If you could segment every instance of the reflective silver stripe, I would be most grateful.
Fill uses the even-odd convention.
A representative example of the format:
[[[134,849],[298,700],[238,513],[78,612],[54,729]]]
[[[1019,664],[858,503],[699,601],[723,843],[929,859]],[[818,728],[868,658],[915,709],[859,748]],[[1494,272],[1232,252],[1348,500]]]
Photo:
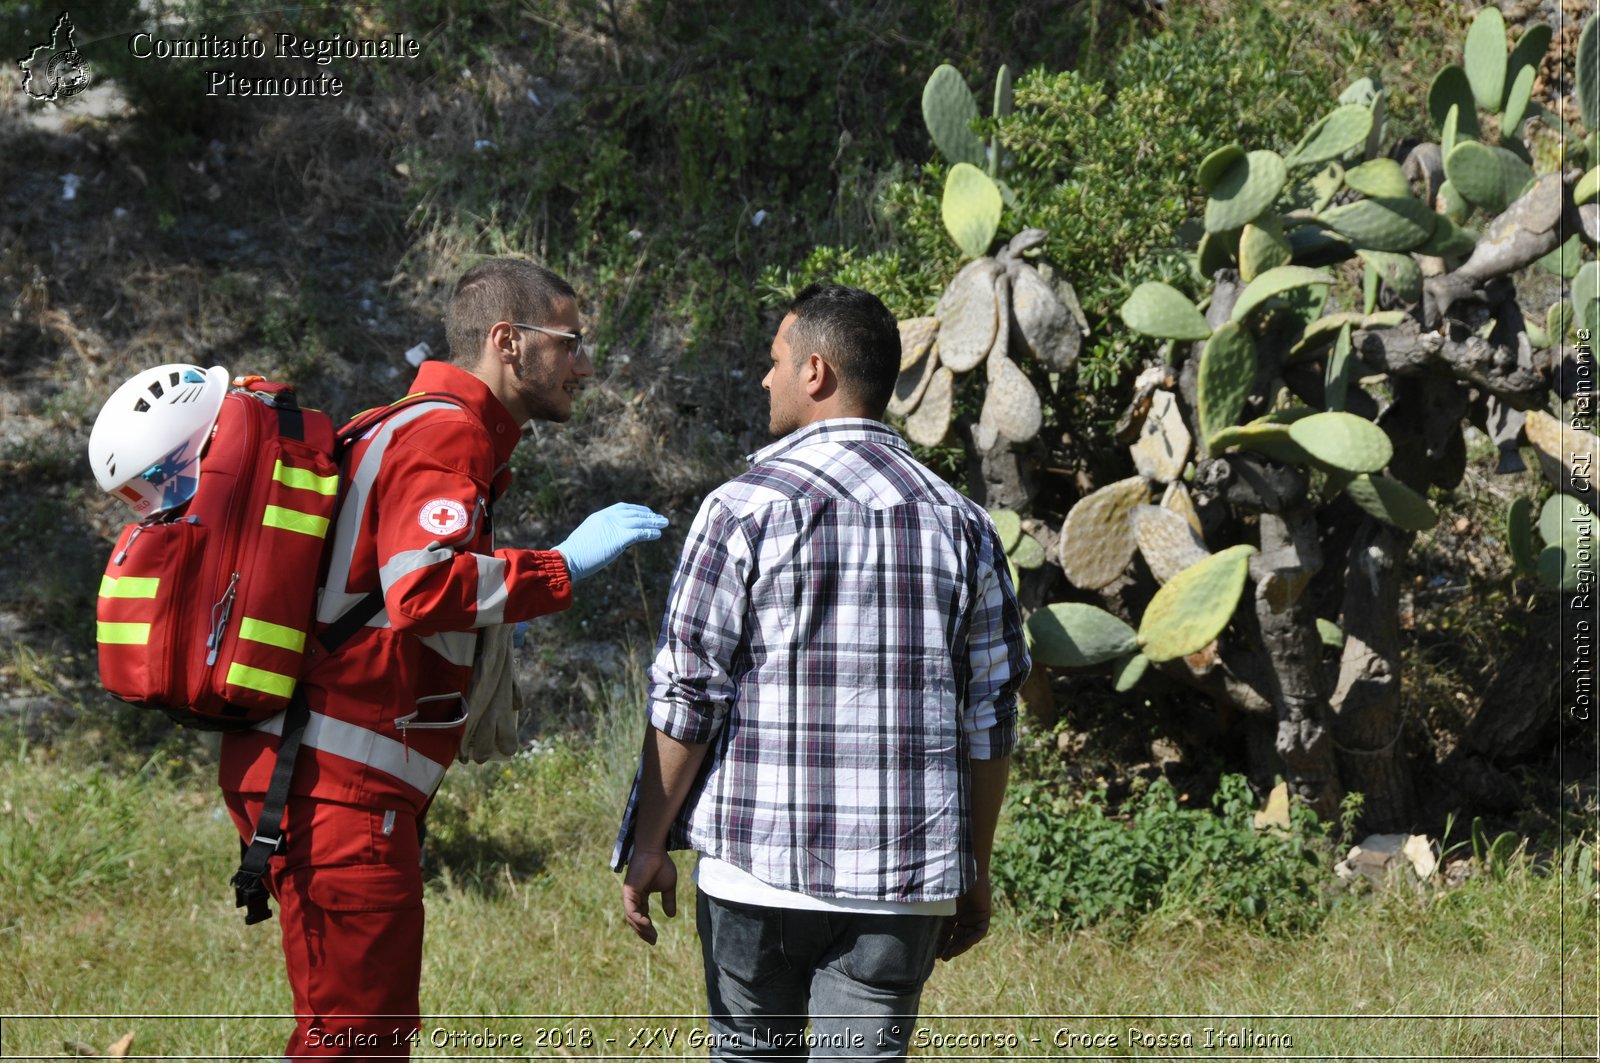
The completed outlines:
[[[465,632],[442,632],[419,638],[420,643],[439,654],[452,664],[460,666],[471,666],[475,660],[478,636],[476,630]]]
[[[505,578],[507,565],[503,559],[490,555],[478,554],[477,559],[477,593],[475,627],[485,627],[503,623],[503,611],[507,601],[508,591]]]
[[[450,562],[456,554],[453,550],[439,546],[435,543],[425,549],[404,551],[392,555],[379,571],[380,584],[386,594],[393,585],[409,573],[437,564]]]
[[[420,754],[400,742],[363,727],[316,712],[311,712],[302,740],[304,744],[330,754],[372,767],[398,779],[427,796],[432,795],[447,767]],[[281,736],[284,714],[279,714],[257,725],[254,730]]]
[[[326,587],[319,600],[318,622],[331,623],[365,595],[347,590],[355,545],[384,455],[395,431],[410,422],[433,411],[459,409],[453,402],[422,402],[406,408],[380,422],[357,468],[349,480],[334,532]],[[367,623],[369,627],[389,627],[387,614],[384,610]]]

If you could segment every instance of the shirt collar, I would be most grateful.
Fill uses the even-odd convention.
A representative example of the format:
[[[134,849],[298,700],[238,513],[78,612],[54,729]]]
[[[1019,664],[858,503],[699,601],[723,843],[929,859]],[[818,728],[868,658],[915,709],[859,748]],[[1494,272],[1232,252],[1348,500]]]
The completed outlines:
[[[422,364],[410,389],[411,393],[422,392],[445,393],[457,399],[483,423],[492,444],[497,468],[506,464],[521,438],[521,426],[517,424],[502,403],[479,377],[450,362],[429,361]]]
[[[898,434],[881,421],[864,418],[834,418],[818,421],[802,427],[745,458],[752,467],[780,457],[795,449],[819,442],[870,442],[900,449],[909,454],[911,449]]]

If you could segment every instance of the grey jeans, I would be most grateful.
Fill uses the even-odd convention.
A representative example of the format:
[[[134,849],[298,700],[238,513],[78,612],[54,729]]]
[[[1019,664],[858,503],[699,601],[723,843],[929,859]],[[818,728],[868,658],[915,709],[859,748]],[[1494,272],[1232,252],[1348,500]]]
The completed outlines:
[[[942,916],[825,912],[748,906],[698,894],[697,921],[706,976],[712,1060],[904,1059],[923,987],[933,968]]]

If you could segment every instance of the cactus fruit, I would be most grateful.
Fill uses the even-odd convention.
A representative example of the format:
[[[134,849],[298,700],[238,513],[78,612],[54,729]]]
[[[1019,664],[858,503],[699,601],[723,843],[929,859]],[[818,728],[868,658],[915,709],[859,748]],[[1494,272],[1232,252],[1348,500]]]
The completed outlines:
[[[922,110],[926,126],[937,148],[952,163],[963,162],[974,165],[984,163],[984,145],[972,128],[978,116],[977,103],[958,70],[947,64],[942,64],[933,72],[923,90]]]
[[[1247,400],[1257,372],[1257,354],[1252,334],[1237,321],[1229,321],[1219,328],[1205,344],[1198,367],[1197,393],[1198,419],[1203,439],[1209,440],[1218,432],[1236,423]]]
[[[940,365],[937,341],[932,346],[929,354],[901,372],[897,379],[895,387],[887,406],[887,414],[903,419],[916,409]]]
[[[1140,505],[1133,510],[1132,519],[1138,550],[1158,583],[1164,584],[1182,570],[1208,557],[1210,552],[1182,515],[1160,506]]]
[[[1376,518],[1401,529],[1411,531],[1427,530],[1437,523],[1438,515],[1424,497],[1397,480],[1382,475],[1360,474],[1345,486],[1345,493],[1364,511]]]
[[[1134,507],[1149,500],[1150,482],[1139,475],[1109,484],[1080,499],[1068,514],[1061,530],[1058,560],[1067,577],[1074,585],[1084,589],[1096,590],[1108,585],[1120,576],[1131,560],[1136,547],[1130,516]]]
[[[1257,150],[1248,153],[1244,158],[1233,161],[1211,188],[1205,210],[1204,223],[1207,232],[1219,232],[1239,228],[1253,220],[1276,199],[1287,178],[1287,170],[1284,160],[1273,151]]]
[[[1435,76],[1428,93],[1427,108],[1434,128],[1443,134],[1448,114],[1452,107],[1457,108],[1456,135],[1475,137],[1479,135],[1473,89],[1466,73],[1461,67],[1452,64],[1445,67]]]
[[[1450,183],[1470,202],[1492,213],[1502,212],[1535,177],[1527,163],[1507,149],[1471,141],[1461,141],[1445,157],[1445,170]]]
[[[1154,392],[1138,438],[1129,449],[1139,475],[1160,483],[1171,483],[1179,479],[1189,459],[1193,439],[1171,392],[1159,389]]]
[[[1600,28],[1600,19],[1591,15],[1584,26],[1579,40],[1574,68],[1576,75],[1576,96],[1584,126],[1593,134],[1600,129]]]
[[[900,371],[903,372],[919,362],[927,353],[938,333],[939,323],[937,317],[925,316],[898,321],[898,325],[901,341],[901,352]]]
[[[1330,468],[1358,474],[1380,471],[1390,461],[1393,451],[1392,443],[1384,430],[1368,419],[1344,412],[1322,412],[1301,419],[1288,426],[1289,436],[1317,463]]]
[[[1326,210],[1320,216],[1322,221],[1337,232],[1351,240],[1355,246],[1388,251],[1406,251],[1418,247],[1432,234],[1437,215],[1418,199],[1406,197],[1364,199]]]
[[[1351,326],[1347,323],[1341,329],[1326,363],[1324,404],[1327,410],[1335,412],[1344,411],[1354,362],[1351,356]]]
[[[1508,508],[1506,519],[1507,547],[1516,566],[1524,575],[1535,575],[1537,571],[1537,559],[1534,549],[1531,518],[1532,501],[1524,496],[1517,496]]]
[[[1102,609],[1085,603],[1065,602],[1050,605],[1033,613],[1025,624],[1034,663],[1051,667],[1070,668],[1087,668],[1111,661],[1135,651],[1137,647],[1137,634],[1128,624]]]
[[[1180,480],[1168,484],[1161,501],[1161,506],[1181,516],[1203,543],[1203,530],[1198,513],[1186,486]]]
[[[959,247],[969,256],[976,257],[986,254],[998,228],[1003,205],[1001,194],[993,179],[977,167],[965,162],[958,162],[951,167],[947,177],[942,200],[941,214],[946,228]]]
[[[1138,631],[1139,646],[1150,660],[1158,663],[1195,653],[1214,641],[1227,625],[1237,605],[1248,576],[1249,558],[1257,550],[1249,544],[1239,544],[1217,553],[1178,573],[1158,590],[1145,610]]]
[[[1011,319],[1023,347],[1038,360],[1055,368],[1065,369],[1071,366],[1081,345],[1081,336],[1071,312],[1049,283],[1031,266],[1022,263],[1011,281]]]
[[[1479,11],[1469,29],[1464,46],[1464,59],[1467,77],[1477,106],[1494,114],[1500,110],[1504,99],[1507,62],[1505,22],[1502,13],[1491,4]]]
[[[1338,625],[1327,619],[1318,617],[1316,621],[1316,626],[1320,639],[1324,645],[1334,648],[1342,648],[1345,642],[1345,634]]]
[[[1368,249],[1358,249],[1357,253],[1366,263],[1374,268],[1385,284],[1404,303],[1414,303],[1420,300],[1422,295],[1422,276],[1420,267],[1412,256]]]
[[[1010,358],[991,356],[988,361],[988,385],[981,417],[995,428],[1008,440],[1019,443],[1034,439],[1042,425],[1042,407],[1038,393],[1022,370]]]
[[[1231,312],[1231,320],[1243,323],[1251,311],[1273,297],[1283,295],[1295,289],[1310,286],[1322,286],[1325,290],[1334,280],[1329,274],[1303,266],[1289,265],[1266,271],[1250,282],[1240,294]]]
[[[1128,326],[1142,333],[1159,338],[1194,341],[1209,338],[1211,331],[1202,314],[1189,299],[1176,289],[1162,282],[1148,281],[1138,285],[1121,308],[1121,317]]]
[[[940,319],[939,353],[942,364],[954,372],[968,372],[982,362],[993,345],[998,317],[994,293],[994,280],[1000,270],[993,259],[981,258],[973,261],[961,270],[946,289],[935,308],[935,316]]]
[[[1292,261],[1293,251],[1275,216],[1268,212],[1245,226],[1240,236],[1238,255],[1241,278],[1247,283],[1268,270],[1287,265]]]
[[[1346,171],[1344,177],[1348,186],[1366,196],[1376,198],[1397,198],[1411,196],[1411,187],[1399,163],[1387,158],[1380,158],[1371,160]]]
[[[1118,661],[1113,672],[1114,688],[1117,693],[1126,693],[1132,690],[1148,670],[1149,658],[1142,653],[1133,653]]]
[[[1022,537],[1021,518],[1013,509],[989,509],[988,513],[994,525],[1003,551],[1009,555]]]
[[[925,447],[938,446],[948,434],[953,412],[953,374],[947,367],[941,366],[934,371],[921,400],[915,409],[905,420],[906,434],[913,442]]]
[[[1364,149],[1373,125],[1373,112],[1368,106],[1349,104],[1339,107],[1315,123],[1284,161],[1291,167],[1313,165],[1339,159],[1348,154]]]

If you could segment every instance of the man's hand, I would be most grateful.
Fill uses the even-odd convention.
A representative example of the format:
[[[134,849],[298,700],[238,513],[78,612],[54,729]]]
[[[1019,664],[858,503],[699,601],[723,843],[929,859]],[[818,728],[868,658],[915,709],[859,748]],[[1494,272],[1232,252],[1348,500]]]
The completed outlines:
[[[609,564],[629,547],[640,542],[659,539],[663,528],[668,524],[668,519],[643,506],[626,503],[618,503],[588,516],[556,549],[565,558],[571,578],[575,583]]]
[[[661,893],[661,910],[669,919],[676,916],[676,890],[677,874],[675,865],[669,854],[661,850],[646,850],[635,847],[622,883],[623,905],[627,921],[637,936],[648,944],[655,945],[658,934],[650,916],[648,896],[652,893]]]
[[[949,961],[970,949],[988,934],[992,907],[991,884],[988,875],[980,875],[966,894],[958,899],[956,915],[947,917],[942,929],[938,955],[943,961]]]

